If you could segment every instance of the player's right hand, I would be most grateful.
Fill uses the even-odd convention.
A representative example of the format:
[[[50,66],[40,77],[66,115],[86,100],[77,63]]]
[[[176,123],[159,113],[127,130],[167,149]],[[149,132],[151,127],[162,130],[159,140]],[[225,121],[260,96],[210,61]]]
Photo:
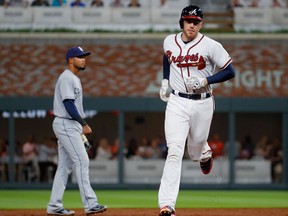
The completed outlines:
[[[83,134],[91,134],[92,132],[92,130],[88,124],[83,126],[82,125]]]
[[[160,98],[162,101],[167,102],[169,98],[166,94],[169,86],[169,81],[167,79],[163,79],[161,84],[160,93],[159,91]]]

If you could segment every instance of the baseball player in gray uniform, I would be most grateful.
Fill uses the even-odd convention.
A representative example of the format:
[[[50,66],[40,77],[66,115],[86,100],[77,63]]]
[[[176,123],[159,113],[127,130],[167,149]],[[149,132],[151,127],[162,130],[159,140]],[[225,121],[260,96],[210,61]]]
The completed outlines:
[[[235,73],[231,63],[232,59],[220,43],[204,35],[199,32],[202,26],[203,14],[200,7],[193,5],[183,8],[179,22],[182,31],[176,34],[168,35],[165,39],[163,43],[164,54],[163,59],[163,78],[161,88],[159,93],[161,99],[167,103],[165,115],[165,135],[167,143],[168,152],[161,180],[158,196],[158,203],[160,210],[159,216],[176,216],[175,206],[179,190],[181,173],[182,160],[186,142],[189,155],[191,159],[196,162],[200,162],[200,166],[203,174],[209,174],[213,165],[212,152],[207,142],[209,132],[214,111],[214,98],[212,92],[212,84],[226,81],[234,77]],[[170,85],[173,91],[167,96],[168,85]]]
[[[78,72],[85,69],[85,57],[91,54],[89,52],[85,51],[80,47],[72,47],[66,52],[67,68],[59,77],[56,84],[54,96],[53,107],[55,118],[53,122],[53,130],[58,140],[58,165],[53,184],[50,200],[47,206],[47,215],[75,215],[74,211],[65,209],[63,206],[62,200],[67,183],[68,177],[72,170],[72,166],[74,165],[81,197],[86,215],[103,212],[107,209],[107,206],[99,205],[97,197],[90,184],[89,175],[89,159],[83,141],[82,136],[93,132],[89,125],[85,122],[84,117],[82,88],[80,80],[77,76]]]

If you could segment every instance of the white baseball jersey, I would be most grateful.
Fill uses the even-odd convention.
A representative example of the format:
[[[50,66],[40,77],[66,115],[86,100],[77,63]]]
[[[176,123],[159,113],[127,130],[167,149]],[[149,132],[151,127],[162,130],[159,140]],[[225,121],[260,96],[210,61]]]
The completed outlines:
[[[165,53],[170,63],[170,84],[171,88],[177,91],[184,93],[195,93],[208,92],[212,91],[211,85],[205,88],[194,91],[189,87],[189,80],[192,76],[197,77],[206,77],[210,76],[214,74],[216,66],[221,69],[223,69],[233,61],[227,52],[220,43],[200,33],[198,33],[197,37],[192,41],[186,44],[182,41],[181,36],[182,32],[177,34],[173,34],[166,37],[163,44],[164,53]]]
[[[71,119],[71,118],[64,106],[63,101],[66,99],[73,99],[80,116],[85,119],[85,116],[83,108],[83,97],[82,86],[79,78],[69,70],[67,68],[59,77],[56,84],[55,88],[54,101],[54,108],[53,106],[55,116],[63,118]]]

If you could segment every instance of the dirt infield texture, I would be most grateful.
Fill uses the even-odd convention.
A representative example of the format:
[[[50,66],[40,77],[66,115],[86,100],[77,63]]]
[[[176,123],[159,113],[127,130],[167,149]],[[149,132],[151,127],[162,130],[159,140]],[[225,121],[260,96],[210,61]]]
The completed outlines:
[[[207,209],[199,209],[193,208],[191,209],[185,208],[181,209],[177,209],[177,216],[288,216],[288,208],[253,208],[255,209],[250,208],[244,209],[246,208],[232,209],[215,209],[211,208]],[[94,215],[101,216],[158,216],[158,209],[118,209],[114,208],[112,209],[108,209],[105,213],[96,214]],[[3,216],[45,216],[47,211],[43,210],[0,210],[0,215]],[[75,212],[76,212],[75,216],[85,216],[83,209],[76,209]]]

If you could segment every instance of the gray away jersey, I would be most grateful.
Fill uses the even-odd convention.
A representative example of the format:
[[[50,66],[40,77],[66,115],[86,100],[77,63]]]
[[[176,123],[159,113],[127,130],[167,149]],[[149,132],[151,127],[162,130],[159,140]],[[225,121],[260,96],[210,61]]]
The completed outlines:
[[[53,107],[54,115],[59,117],[71,119],[71,117],[66,110],[64,105],[63,102],[65,99],[73,99],[76,107],[79,113],[82,118],[85,118],[85,116],[83,108],[83,95],[81,82],[79,78],[69,70],[67,68],[59,77],[56,83],[54,95]]]

